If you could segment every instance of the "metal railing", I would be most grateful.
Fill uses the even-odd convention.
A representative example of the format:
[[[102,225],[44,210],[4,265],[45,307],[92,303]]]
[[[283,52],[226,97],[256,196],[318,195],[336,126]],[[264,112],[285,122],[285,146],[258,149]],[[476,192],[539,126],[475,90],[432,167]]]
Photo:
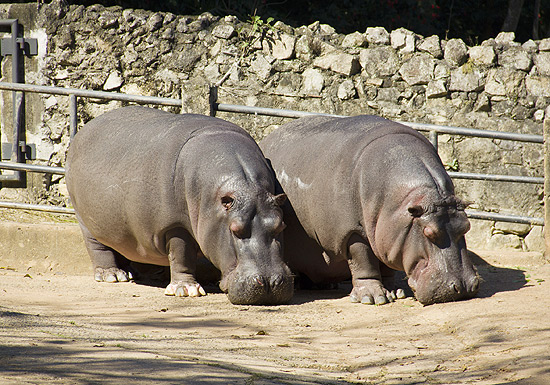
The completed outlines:
[[[77,131],[77,96],[92,99],[114,100],[144,104],[150,104],[177,107],[184,107],[183,100],[170,98],[125,94],[114,92],[97,91],[58,87],[14,83],[0,82],[0,89],[5,90],[62,95],[69,96],[70,122],[70,134],[72,138]],[[430,140],[437,150],[438,144],[438,134],[445,134],[543,144],[544,140],[542,135],[514,133],[459,127],[455,127],[413,122],[399,122],[420,131],[428,132]],[[314,115],[341,117],[346,116],[340,115],[280,109],[217,103],[217,88],[212,88],[210,94],[210,115],[215,116],[217,112],[228,112],[291,118],[297,118]],[[538,184],[544,184],[544,177],[517,176],[453,172],[448,172],[452,178],[461,179]],[[465,210],[470,218],[477,219],[530,224],[544,226],[544,219],[535,217]],[[0,169],[58,174],[64,175],[64,168],[9,162],[0,162]],[[72,209],[61,207],[0,201],[0,207],[46,211],[66,214],[75,213]]]

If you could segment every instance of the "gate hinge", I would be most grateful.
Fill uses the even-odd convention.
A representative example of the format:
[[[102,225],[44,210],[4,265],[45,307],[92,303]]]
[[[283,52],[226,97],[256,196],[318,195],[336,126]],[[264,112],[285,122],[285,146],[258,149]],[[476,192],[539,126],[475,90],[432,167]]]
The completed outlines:
[[[17,37],[16,42],[19,47],[20,51],[27,56],[33,56],[38,54],[38,44],[37,39],[33,38],[27,38]],[[8,38],[2,38],[0,46],[0,55],[3,56],[9,55],[13,55],[13,38],[12,37]]]
[[[24,153],[27,160],[32,160],[36,159],[36,147],[34,143],[30,143],[20,142],[20,149],[21,153]],[[5,143],[1,143],[1,149],[2,157],[1,155],[2,160],[10,160],[12,151],[12,143],[8,143],[4,142]]]

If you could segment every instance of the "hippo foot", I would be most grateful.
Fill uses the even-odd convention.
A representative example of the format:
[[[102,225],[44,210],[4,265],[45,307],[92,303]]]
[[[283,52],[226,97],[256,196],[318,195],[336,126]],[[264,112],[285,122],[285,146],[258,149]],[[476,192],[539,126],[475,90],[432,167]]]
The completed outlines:
[[[197,297],[207,295],[205,291],[200,284],[196,283],[187,283],[180,281],[175,283],[171,283],[166,287],[165,291],[165,295],[169,296],[188,297],[186,296],[193,297]]]
[[[133,279],[133,277],[131,273],[115,267],[111,268],[106,268],[106,269],[97,267],[95,270],[95,275],[94,277],[97,282],[105,282],[110,283],[123,282],[127,282]]]
[[[388,303],[393,302],[397,299],[402,299],[406,297],[405,293],[401,288],[394,291],[387,290],[378,279],[359,279],[354,281],[354,286],[350,296],[351,302],[373,305],[382,305]]]

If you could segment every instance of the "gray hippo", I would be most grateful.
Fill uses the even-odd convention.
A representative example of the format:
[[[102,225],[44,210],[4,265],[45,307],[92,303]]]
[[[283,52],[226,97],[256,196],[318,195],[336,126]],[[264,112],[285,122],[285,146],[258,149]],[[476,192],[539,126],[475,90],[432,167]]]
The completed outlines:
[[[148,108],[134,106],[115,110],[90,121],[79,131],[70,145],[66,165],[66,182],[84,237],[85,243],[95,268],[95,280],[108,282],[127,281],[130,276],[116,264],[120,254],[133,262],[170,266],[171,281],[165,291],[165,295],[188,296],[205,296],[205,292],[195,279],[197,257],[203,255],[222,273],[220,286],[233,304],[277,304],[289,302],[294,292],[293,276],[282,258],[281,236],[284,226],[281,206],[287,198],[283,195],[274,195],[275,179],[273,172],[255,141],[240,127],[217,118],[191,114],[178,115]]]
[[[455,196],[453,184],[433,147],[425,137],[409,127],[376,116],[359,116],[344,118],[315,116],[302,118],[281,126],[260,142],[260,146],[274,169],[288,201],[283,209],[287,226],[285,233],[285,257],[292,271],[306,275],[314,283],[337,282],[351,277],[353,286],[350,296],[353,302],[383,304],[405,296],[402,290],[396,291],[392,283],[394,270],[406,271],[408,282],[418,300],[424,304],[456,300],[474,296],[478,290],[479,280],[476,270],[468,256],[464,235],[471,227],[464,211],[464,203]]]

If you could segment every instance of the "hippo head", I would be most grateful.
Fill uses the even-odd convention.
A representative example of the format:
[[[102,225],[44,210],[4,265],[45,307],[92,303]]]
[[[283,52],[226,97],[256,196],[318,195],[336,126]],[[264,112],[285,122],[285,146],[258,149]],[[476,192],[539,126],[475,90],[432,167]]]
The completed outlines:
[[[222,278],[220,284],[220,288],[227,293],[229,300],[234,304],[278,304],[287,303],[292,297],[294,289],[293,275],[283,260],[282,251],[282,232],[285,228],[282,211],[280,207],[286,200],[286,194],[274,195],[264,190],[249,193],[227,192],[220,194],[219,201],[224,233],[229,239],[231,257],[222,264]]]
[[[403,259],[403,267],[408,276],[408,282],[418,300],[424,305],[440,302],[445,302],[470,298],[474,296],[478,291],[480,279],[474,266],[468,257],[464,235],[471,227],[464,211],[465,205],[453,195],[436,204],[426,205],[408,205],[408,213],[412,222],[404,250]]]

